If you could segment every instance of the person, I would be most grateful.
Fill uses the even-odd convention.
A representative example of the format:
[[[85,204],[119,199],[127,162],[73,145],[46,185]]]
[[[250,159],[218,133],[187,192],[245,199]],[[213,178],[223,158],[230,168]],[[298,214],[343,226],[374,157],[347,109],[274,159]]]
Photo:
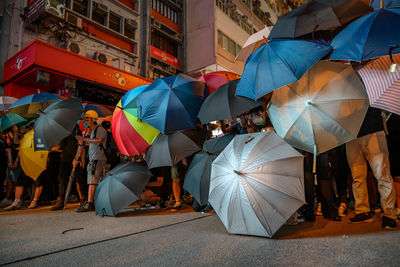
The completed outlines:
[[[94,195],[96,188],[100,181],[100,180],[103,175],[106,162],[107,161],[104,149],[106,146],[107,136],[107,132],[102,126],[97,123],[98,119],[98,115],[96,111],[92,110],[88,110],[84,116],[84,120],[91,130],[90,138],[84,137],[77,135],[76,138],[79,141],[89,144],[88,155],[89,163],[88,161],[87,170],[88,198],[86,202],[75,210],[77,212],[95,211],[94,202]],[[78,162],[74,160],[73,162],[73,166],[77,166]]]
[[[383,211],[382,216],[382,227],[385,229],[397,229],[395,210],[395,193],[393,184],[393,180],[390,173],[390,166],[388,156],[388,149],[383,124],[383,120],[379,109],[370,107],[362,124],[357,138],[347,143],[346,144],[346,154],[353,178],[353,182],[352,187],[355,200],[355,216],[347,221],[350,223],[357,223],[372,222],[373,219],[370,213],[370,207],[368,199],[367,178],[367,160],[377,180],[381,206]]]
[[[172,186],[170,176],[171,170],[170,172],[170,167],[158,167],[150,169],[152,176],[150,180],[146,186],[140,197],[140,200],[146,203],[159,203],[160,208],[164,208],[172,192],[171,191]]]
[[[58,195],[55,204],[51,208],[52,211],[64,209],[64,198],[66,191],[66,186],[68,178],[71,173],[72,169],[72,162],[77,151],[78,147],[78,143],[75,137],[77,135],[82,135],[81,131],[80,131],[78,126],[76,126],[71,134],[65,138],[61,141],[57,148],[62,150],[60,164],[60,166],[57,177],[58,183]],[[82,146],[82,144],[79,145]]]

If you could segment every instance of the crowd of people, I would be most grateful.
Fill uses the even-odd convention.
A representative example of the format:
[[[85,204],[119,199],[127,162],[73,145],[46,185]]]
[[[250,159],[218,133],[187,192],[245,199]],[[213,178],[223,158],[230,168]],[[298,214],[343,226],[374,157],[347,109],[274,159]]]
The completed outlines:
[[[372,222],[374,213],[382,212],[382,228],[387,229],[397,229],[397,221],[400,217],[400,116],[370,107],[364,120],[357,138],[345,144],[318,155],[314,164],[314,155],[305,151],[300,151],[304,156],[304,179],[306,204],[286,223],[295,225],[299,216],[306,221],[315,221],[315,216],[321,215],[332,221],[341,221],[351,207],[356,214],[347,221],[351,223]],[[42,192],[46,191],[46,200],[55,200],[50,210],[59,210],[64,209],[66,188],[71,172],[75,176],[74,191],[79,196],[80,206],[74,210],[80,212],[92,211],[95,209],[94,196],[96,188],[107,170],[111,169],[122,161],[130,160],[146,165],[143,155],[127,158],[117,153],[111,158],[106,154],[107,138],[112,138],[110,132],[111,123],[106,121],[100,124],[97,112],[90,110],[85,113],[84,120],[87,126],[83,132],[77,126],[71,134],[49,152],[47,168],[35,182],[26,176],[21,168],[18,149],[22,135],[31,128],[32,124],[19,128],[15,126],[0,137],[0,159],[2,163],[0,169],[1,184],[3,185],[1,204],[4,211],[20,209],[23,202],[24,188],[29,188],[33,182],[35,188],[27,198],[31,201],[27,209],[37,208]],[[151,203],[162,208],[167,207],[177,211],[184,206],[182,195],[188,195],[181,187],[192,157],[188,157],[172,167],[162,167],[151,169],[152,177],[140,197],[139,203]],[[266,106],[262,105],[234,119],[210,124],[205,128],[198,126],[212,138],[227,134],[241,134],[274,130],[266,112]],[[193,210],[208,212],[212,210],[211,205],[201,206],[194,199]]]

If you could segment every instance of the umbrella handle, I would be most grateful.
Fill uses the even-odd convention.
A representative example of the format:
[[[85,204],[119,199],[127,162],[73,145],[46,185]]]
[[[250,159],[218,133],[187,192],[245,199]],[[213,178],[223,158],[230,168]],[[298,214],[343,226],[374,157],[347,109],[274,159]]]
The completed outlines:
[[[392,45],[389,49],[389,56],[392,63],[394,63],[392,55],[392,51],[397,48],[398,48],[398,45]]]

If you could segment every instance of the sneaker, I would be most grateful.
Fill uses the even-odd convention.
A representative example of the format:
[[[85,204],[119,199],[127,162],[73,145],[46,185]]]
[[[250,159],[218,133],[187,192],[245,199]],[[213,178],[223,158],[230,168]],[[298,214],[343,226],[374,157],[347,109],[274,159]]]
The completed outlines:
[[[16,210],[21,208],[22,201],[20,200],[14,200],[11,205],[8,206],[3,209],[5,211]]]
[[[356,214],[355,217],[349,219],[348,222],[349,223],[354,223],[354,224],[358,223],[362,223],[373,222],[373,219],[369,213],[362,213],[360,214]]]
[[[341,217],[345,217],[347,212],[347,205],[345,203],[341,203],[338,209],[338,215]]]
[[[5,198],[4,199],[0,201],[0,206],[7,206],[11,205],[13,201],[10,199],[10,200]]]
[[[37,200],[32,200],[30,204],[27,208],[28,209],[34,209],[38,207]]]
[[[90,202],[85,202],[83,205],[75,209],[76,212],[83,212],[94,211],[95,209],[94,203]]]
[[[317,209],[315,213],[315,216],[322,216],[323,215],[322,210],[322,204],[320,203],[317,204]]]
[[[211,213],[214,211],[213,208],[209,202],[203,210],[202,209],[202,214],[206,214]]]
[[[50,210],[52,211],[61,210],[64,208],[64,200],[60,198],[57,198],[56,203],[52,206]],[[83,205],[84,204],[80,205],[83,206]]]
[[[384,228],[386,230],[396,230],[397,228],[397,224],[395,220],[385,216],[382,216],[382,228]]]

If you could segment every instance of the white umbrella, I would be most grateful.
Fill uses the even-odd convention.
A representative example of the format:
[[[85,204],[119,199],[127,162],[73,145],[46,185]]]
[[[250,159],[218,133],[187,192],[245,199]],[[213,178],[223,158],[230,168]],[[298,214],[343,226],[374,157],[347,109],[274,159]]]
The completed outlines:
[[[272,31],[272,26],[269,26],[253,34],[248,38],[237,56],[235,60],[245,62],[251,53],[255,50],[264,42],[264,38],[267,38],[270,33],[271,29]]]
[[[295,211],[305,203],[304,194],[303,163],[303,156],[273,132],[260,132],[251,134],[237,135],[233,139],[212,164],[209,199],[211,204],[229,233],[271,237],[286,221]]]
[[[346,64],[326,61],[320,61],[309,70],[299,81],[283,87],[277,90],[273,93],[268,111],[269,116],[278,135],[294,147],[313,153],[317,155],[356,138],[368,108],[368,97],[363,85],[351,66]]]

